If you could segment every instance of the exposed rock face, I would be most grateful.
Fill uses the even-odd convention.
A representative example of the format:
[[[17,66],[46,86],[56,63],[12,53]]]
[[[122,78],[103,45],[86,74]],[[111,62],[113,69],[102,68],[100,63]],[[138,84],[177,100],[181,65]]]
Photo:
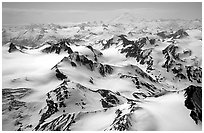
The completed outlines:
[[[113,44],[118,45],[118,44],[121,40],[123,42],[123,46],[124,44],[125,46],[129,44],[133,44],[135,42],[133,41],[129,41],[128,39],[124,38],[128,36],[121,34],[123,35],[115,36],[114,37],[109,39],[109,40],[106,41],[106,43],[102,42],[104,41],[99,41],[101,42],[103,46],[102,50],[105,49],[106,49],[113,45]]]
[[[104,90],[100,89],[102,90],[97,90],[98,94],[99,92],[100,94],[103,98],[102,100],[101,98],[101,101],[103,108],[108,108],[116,106],[115,105],[120,103],[121,102],[117,99],[116,94],[115,94],[108,90]]]
[[[66,113],[62,114],[54,119],[44,123],[37,128],[35,128],[35,130],[40,131],[70,131],[73,129],[74,125],[80,122],[81,118],[86,115],[88,114],[91,115],[97,113],[104,113],[113,109],[113,108],[107,108],[109,109],[105,109],[89,112],[70,113]],[[108,131],[127,131],[131,129],[134,123],[132,121],[133,116],[136,110],[142,110],[143,112],[143,108],[139,107],[138,106],[134,101],[129,102],[131,103],[126,103],[128,104],[124,107],[116,109],[114,109],[116,117],[114,118],[112,123],[106,128],[103,130]]]
[[[163,38],[163,39],[167,38],[167,37],[166,33],[168,33],[164,31],[162,32],[157,33],[157,35]]]
[[[103,46],[102,50],[105,49],[109,48],[111,45],[116,44],[113,42],[113,38],[110,39],[104,44],[102,40],[101,42]]]
[[[149,40],[150,44],[154,45],[156,41],[155,39],[151,39]]]
[[[138,62],[143,65],[143,64],[147,64],[148,66],[147,65],[147,70],[153,70],[152,66],[153,64],[153,59],[150,55],[152,51],[152,48],[144,49],[143,50],[143,46],[147,44],[148,38],[140,38],[140,39],[135,41],[135,42],[132,41],[131,43],[127,42],[129,43],[124,43],[122,50],[121,48],[121,53],[126,53],[126,57],[132,57],[136,58],[137,62]]]
[[[3,116],[5,113],[4,119],[2,116],[2,120],[7,119],[11,119],[10,116],[5,115],[8,113],[12,116],[13,116],[12,121],[16,121],[15,122],[14,124],[15,128],[19,128],[18,130],[21,130],[21,128],[18,127],[21,126],[22,126],[22,120],[25,119],[26,116],[22,114],[22,111],[18,112],[18,110],[23,110],[21,109],[26,108],[27,104],[26,102],[20,99],[28,95],[32,92],[32,90],[28,88],[18,88],[14,89],[6,88],[7,89],[2,89],[2,112]]]
[[[181,61],[177,53],[176,54],[176,49],[178,49],[178,46],[176,46],[173,44],[172,44],[168,46],[163,50],[162,49],[162,53],[165,55],[166,61],[162,67],[163,67],[167,69],[167,71],[168,73],[174,64],[175,64],[176,60],[177,60]]]
[[[122,111],[118,110],[119,113],[118,114],[116,118],[109,129],[107,130],[114,131],[128,131],[131,126],[132,126],[130,116],[132,115],[130,114],[126,114],[121,116]]]
[[[60,72],[58,68],[56,68],[55,72],[56,70],[56,77],[60,80],[66,79],[67,77],[67,76]]]
[[[157,88],[156,88],[154,84],[151,84],[147,82],[141,81],[142,80],[137,77],[138,76],[127,75],[121,75],[120,78],[123,78],[130,79],[135,85],[137,92],[135,92],[134,91],[133,96],[138,99],[139,98],[143,97],[144,98],[152,96],[161,92],[161,90],[160,90]],[[140,90],[140,92],[137,91]],[[146,80],[148,80],[147,78]],[[150,78],[149,80],[151,80]],[[154,82],[156,82],[155,80]]]
[[[25,96],[31,93],[32,92],[31,89],[27,88],[21,88],[13,89],[7,88],[9,89],[5,88],[7,89],[2,89],[2,100],[4,101],[16,99],[20,99]]]
[[[64,114],[60,116],[52,121],[44,124],[41,127],[40,125],[34,129],[37,131],[70,131],[70,127],[72,123],[74,123],[75,116],[74,112],[73,114],[67,114],[69,113],[65,114]]]
[[[47,43],[51,45],[50,46],[42,50],[42,52],[49,53],[55,52],[56,54],[60,54],[60,52],[64,51],[68,53],[69,54],[73,53],[72,49],[68,46],[71,45],[69,43],[66,39],[62,39],[64,40],[61,40],[57,43],[55,44],[51,43]]]
[[[184,29],[181,29],[179,30],[170,36],[173,36],[173,39],[179,39],[183,38],[187,36],[189,36],[187,32],[184,31]]]
[[[194,80],[198,82],[196,83],[201,83],[202,81],[202,68],[201,68],[197,66],[189,66],[185,65],[185,60],[182,60],[180,57],[181,54],[186,54],[186,52],[188,56],[191,56],[191,51],[185,51],[182,53],[177,52],[177,49],[179,49],[179,47],[173,44],[171,44],[165,48],[162,52],[165,56],[166,60],[162,67],[166,68],[167,72],[174,72],[172,73],[176,75],[174,76],[180,79],[187,79],[192,82],[194,81]]]
[[[110,126],[106,129],[104,130],[107,131],[129,131],[133,125],[134,124],[136,124],[132,122],[132,118],[134,114],[134,112],[138,110],[142,110],[142,108],[137,105],[134,101],[131,101],[127,103],[125,108],[121,108],[116,110],[115,112],[116,116],[114,120]]]
[[[5,88],[7,89],[2,89],[2,121],[6,123],[8,120],[9,122],[7,126],[11,126],[12,129],[17,131],[28,130],[28,129],[31,130],[33,129],[33,123],[28,123],[28,120],[32,117],[33,113],[34,112],[38,112],[41,105],[40,103],[36,102],[25,101],[23,98],[29,96],[32,92],[33,94],[33,89],[27,88],[14,88],[16,89],[9,88]]]
[[[123,131],[136,130],[159,130],[170,129],[167,125],[172,123],[171,130],[175,129],[173,123],[175,119],[170,119],[164,123],[164,127],[160,128],[161,123],[171,110],[179,102],[185,100],[182,107],[186,106],[186,110],[190,112],[187,116],[183,115],[181,121],[185,121],[189,115],[193,120],[187,122],[188,128],[177,125],[176,128],[186,130],[191,129],[190,124],[194,124],[192,128],[199,128],[202,118],[202,63],[199,49],[201,45],[202,36],[200,34],[201,30],[197,31],[187,26],[188,32],[190,36],[182,29],[170,33],[166,32],[154,33],[159,30],[170,30],[161,26],[163,20],[160,20],[158,25],[154,22],[147,21],[151,24],[151,28],[146,22],[130,24],[128,21],[127,25],[117,24],[100,25],[91,23],[77,24],[61,27],[42,28],[40,34],[35,34],[35,28],[31,28],[31,30],[19,35],[19,40],[16,36],[10,45],[8,51],[10,53],[17,51],[25,53],[26,59],[21,53],[20,60],[27,63],[27,59],[31,59],[31,64],[22,66],[27,67],[34,65],[22,72],[21,65],[14,67],[17,73],[10,72],[12,63],[8,60],[16,61],[15,54],[3,55],[5,59],[4,76],[4,86],[24,85],[35,86],[36,93],[29,97],[24,97],[33,91],[27,88],[7,89],[2,89],[2,119],[4,130],[9,130],[62,131],[87,130]],[[65,54],[67,55],[52,68],[53,72],[45,71],[58,59]],[[178,100],[171,104],[174,97],[162,96],[167,94],[179,96]],[[174,114],[177,118],[185,110],[179,109],[179,113]],[[55,53],[56,58],[52,59],[53,54],[47,55],[45,53]],[[40,76],[44,76],[47,80],[40,80]],[[18,33],[11,31],[11,37]],[[46,32],[52,37],[46,39]],[[190,84],[193,84],[185,89],[182,87]],[[7,33],[3,30],[4,38]],[[26,37],[26,33],[33,33]],[[111,38],[105,38],[111,35],[114,36]],[[165,105],[170,102],[169,108]],[[67,36],[71,38],[61,39]],[[46,59],[50,60],[46,65]],[[57,87],[54,86],[61,81]],[[45,64],[47,67],[40,67]],[[199,126],[195,126],[194,121]],[[9,78],[13,76],[14,80]],[[182,95],[185,90],[184,97]],[[160,113],[158,114],[157,108]],[[23,100],[24,98],[29,100]]]
[[[192,110],[191,111],[190,115],[197,125],[200,120],[202,123],[202,88],[199,86],[194,86],[192,85],[190,86],[189,87],[184,90],[186,90],[184,96],[185,94],[186,99],[185,101],[185,105],[188,109]]]
[[[27,88],[18,88],[16,89],[2,89],[2,101],[3,103],[2,108],[3,112],[7,110],[8,109],[10,111],[14,109],[16,110],[23,106],[25,106],[25,102],[19,100],[23,97],[31,93],[32,92],[31,89]]]
[[[112,67],[108,65],[104,65],[100,63],[101,64],[95,64],[98,69],[99,69],[99,73],[103,76],[105,76],[107,74],[112,74],[113,70],[113,68]]]
[[[81,55],[77,52],[75,52],[71,54],[67,57],[64,57],[59,63],[54,66],[54,68],[58,68],[57,66],[61,63],[65,62],[69,62],[70,63],[72,67],[84,66],[91,71],[93,71],[97,70],[102,76],[106,76],[106,74],[112,74],[113,72],[113,68],[109,65],[96,62],[95,62],[83,55]],[[56,71],[57,73],[57,70]]]
[[[191,81],[192,82],[194,80],[198,82],[196,83],[202,83],[202,68],[200,67],[190,66],[186,66],[186,70],[187,76],[190,82]]]
[[[93,52],[94,56],[94,60],[97,62],[98,61],[97,57],[104,55],[99,51],[96,51],[96,50],[91,47],[93,46],[87,46],[87,48],[88,48]]]
[[[12,43],[10,43],[8,52],[10,53],[16,51],[18,51],[17,47]]]
[[[103,47],[102,50],[106,49],[113,45],[119,46],[119,42],[123,42],[122,43],[123,48],[121,50],[120,48],[120,53],[125,54],[126,57],[133,57],[137,60],[136,61],[143,65],[146,64],[147,64],[147,70],[150,71],[154,69],[152,67],[153,63],[153,59],[151,55],[151,53],[153,49],[151,48],[144,48],[145,45],[149,45],[154,46],[156,42],[156,40],[154,39],[150,39],[147,37],[140,38],[137,40],[133,41],[129,40],[126,38],[128,36],[121,34],[123,35],[115,36],[106,41],[106,43],[105,44],[102,40],[98,42],[101,43]]]
[[[166,38],[179,39],[189,36],[187,32],[186,33],[184,29],[181,29],[175,32],[176,33],[168,34],[169,33],[162,31],[164,32],[160,32],[156,34],[164,39]]]
[[[113,107],[117,105],[123,104],[127,99],[111,91],[107,90],[102,90],[102,89],[94,91],[81,85],[80,84],[67,81],[64,80],[62,84],[61,84],[55,89],[47,93],[46,106],[46,107],[40,110],[41,117],[38,124],[35,128],[35,130],[44,130],[45,126],[47,130],[48,129],[50,124],[45,124],[47,119],[51,117],[54,114],[56,114],[56,112],[61,111],[65,109],[69,106],[75,106],[84,110],[88,107],[85,106],[93,106],[102,104],[100,105],[102,106],[97,108],[100,109]],[[71,100],[73,102],[74,99],[75,104],[71,105],[69,104]],[[92,101],[90,104],[89,101]],[[54,122],[53,120],[52,125]],[[92,103],[93,102],[95,102],[96,103]]]

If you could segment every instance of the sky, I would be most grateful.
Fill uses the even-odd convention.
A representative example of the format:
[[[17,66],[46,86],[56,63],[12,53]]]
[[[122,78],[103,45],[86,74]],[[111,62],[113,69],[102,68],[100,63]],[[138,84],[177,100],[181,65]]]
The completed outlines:
[[[202,19],[202,2],[179,2],[181,3],[175,2],[166,2],[162,3],[156,2],[94,2],[75,2],[77,3],[71,2],[18,2],[2,2],[2,24],[18,24],[51,23],[71,23],[89,21],[98,21],[102,20],[105,21],[111,20],[127,12],[133,14],[137,18],[159,19],[163,18],[164,19],[178,19],[176,18],[185,19]]]

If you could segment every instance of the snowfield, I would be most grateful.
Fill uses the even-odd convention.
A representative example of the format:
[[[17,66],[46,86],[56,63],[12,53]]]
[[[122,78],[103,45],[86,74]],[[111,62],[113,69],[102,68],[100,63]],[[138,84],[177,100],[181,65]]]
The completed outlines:
[[[192,21],[178,20],[173,22],[178,24],[174,27],[171,20],[155,21],[139,20],[126,13],[120,16],[109,23],[94,23],[90,22],[79,24],[72,24],[65,26],[52,24],[42,25],[30,25],[15,27],[4,26],[2,32],[3,36],[2,57],[2,131],[107,131],[111,130],[116,131],[202,131],[202,66],[202,27],[201,22],[196,20],[197,26],[193,26]]]

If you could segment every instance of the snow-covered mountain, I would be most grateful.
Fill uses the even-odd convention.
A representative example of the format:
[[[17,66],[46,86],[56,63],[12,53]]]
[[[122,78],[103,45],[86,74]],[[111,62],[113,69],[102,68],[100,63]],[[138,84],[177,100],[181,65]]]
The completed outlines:
[[[79,24],[65,25],[46,24],[19,26],[4,26],[2,32],[2,42],[3,40],[2,52],[2,129],[6,131],[18,130],[29,131],[106,131],[114,130],[119,131],[140,131],[149,130],[153,131],[157,130],[161,131],[178,130],[202,130],[202,48],[202,26],[200,20],[145,20],[139,19],[128,13],[125,13],[118,17],[107,23],[88,22]]]

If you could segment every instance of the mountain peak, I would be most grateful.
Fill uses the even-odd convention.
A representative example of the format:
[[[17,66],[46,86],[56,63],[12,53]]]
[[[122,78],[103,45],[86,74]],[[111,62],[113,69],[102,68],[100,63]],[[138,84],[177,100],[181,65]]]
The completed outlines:
[[[111,23],[121,23],[125,24],[128,23],[132,23],[138,20],[137,19],[135,16],[135,14],[128,12],[126,12],[122,14],[111,21]]]

